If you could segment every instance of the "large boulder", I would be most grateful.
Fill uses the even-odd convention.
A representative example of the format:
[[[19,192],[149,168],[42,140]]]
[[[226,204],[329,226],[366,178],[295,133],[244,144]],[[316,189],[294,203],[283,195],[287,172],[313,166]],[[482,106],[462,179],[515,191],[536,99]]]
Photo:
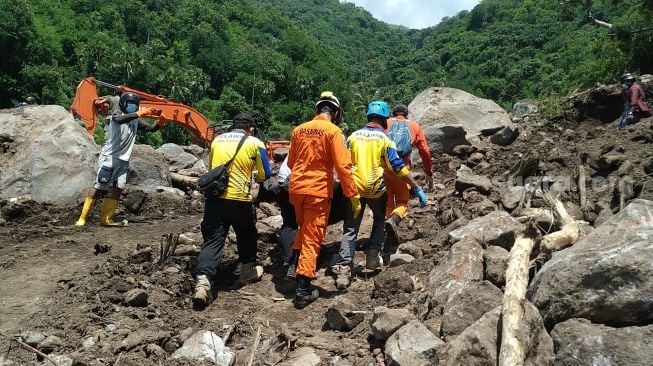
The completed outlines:
[[[488,281],[473,281],[464,286],[458,291],[452,293],[444,306],[442,317],[441,333],[447,340],[463,332],[466,328],[479,319],[487,312],[502,304],[503,292]]]
[[[635,199],[618,214],[570,247],[555,254],[542,268],[535,277],[528,291],[528,298],[539,308],[548,327],[571,318],[584,318],[596,323],[621,326],[650,324],[653,320],[653,302],[650,297],[653,292],[653,213],[653,201]]]
[[[457,146],[468,146],[472,144],[466,139],[466,132],[462,125],[452,124],[441,124],[439,125],[431,125],[423,126],[423,130],[432,155],[439,155],[445,153],[450,155],[455,154],[454,148]],[[419,155],[417,149],[414,149],[413,154],[413,160],[419,159]]]
[[[69,112],[60,106],[45,105],[43,106],[28,106],[23,108],[0,110],[0,135],[7,148],[0,149],[0,198],[8,198],[29,195],[37,202],[71,202],[95,181],[99,148],[83,126],[75,121]]]
[[[486,313],[446,346],[442,351],[440,365],[455,366],[461,365],[470,366],[498,365],[498,352],[500,340],[499,334],[501,326],[499,322],[501,310],[501,305]],[[548,365],[553,356],[553,343],[544,326],[538,311],[531,303],[525,301],[525,310],[521,333],[524,337],[524,343],[526,358],[524,362],[524,366],[533,366]]]
[[[481,135],[489,136],[500,130],[511,122],[510,116],[501,107],[491,100],[479,98],[469,93],[457,89],[442,87],[435,87],[425,90],[416,96],[409,106],[410,116],[424,126],[449,125],[460,125],[466,132],[467,140],[474,142],[478,141]]]
[[[552,336],[556,354],[553,364],[562,366],[573,365],[653,365],[653,325],[642,327],[634,327],[614,328],[592,323],[583,319],[572,319],[556,325],[552,332]]]
[[[510,116],[514,118],[521,118],[537,113],[538,109],[538,102],[534,100],[526,99],[515,102],[513,106],[511,111]]]
[[[485,194],[489,193],[492,188],[492,183],[490,179],[484,176],[476,175],[473,170],[465,165],[461,165],[456,174],[455,187],[458,192],[462,192],[469,188],[475,189],[481,193]]]
[[[136,144],[134,147],[130,162],[130,166],[128,184],[138,186],[145,192],[154,192],[158,186],[170,186],[169,175],[169,165],[161,154],[148,145],[142,145]]]
[[[428,287],[435,301],[442,304],[448,299],[449,292],[456,288],[461,288],[470,281],[483,281],[483,249],[480,244],[471,238],[466,238],[458,242],[453,245],[444,261],[431,270],[428,281]]]
[[[482,244],[486,247],[490,245],[498,245],[510,250],[514,242],[516,237],[525,227],[504,211],[494,211],[484,216],[479,217],[471,221],[466,225],[449,233],[448,237],[449,241],[454,243],[466,238],[470,238]]]
[[[192,154],[185,151],[183,146],[177,145],[173,143],[167,143],[159,147],[156,151],[163,155],[170,165],[170,170],[176,172],[180,170],[185,169],[192,168],[196,163],[199,160],[198,157]]]
[[[370,326],[374,336],[378,339],[385,340],[393,334],[398,329],[409,322],[417,319],[412,313],[405,309],[390,309],[384,306],[374,307],[372,317],[370,320]]]

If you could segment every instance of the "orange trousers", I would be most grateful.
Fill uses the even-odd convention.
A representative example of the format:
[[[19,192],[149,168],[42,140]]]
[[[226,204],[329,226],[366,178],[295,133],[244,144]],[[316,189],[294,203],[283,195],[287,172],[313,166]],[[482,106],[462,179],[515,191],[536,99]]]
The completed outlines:
[[[390,173],[384,173],[384,179],[386,186],[387,197],[386,210],[386,218],[390,217],[394,213],[403,220],[407,214],[408,202],[410,198],[410,186],[402,180],[402,178]]]
[[[311,279],[316,277],[317,260],[326,231],[330,206],[330,199],[316,196],[290,193],[289,197],[291,203],[294,207],[297,223],[299,227],[295,240],[293,244],[293,249],[300,250],[300,254],[297,269],[297,274]]]

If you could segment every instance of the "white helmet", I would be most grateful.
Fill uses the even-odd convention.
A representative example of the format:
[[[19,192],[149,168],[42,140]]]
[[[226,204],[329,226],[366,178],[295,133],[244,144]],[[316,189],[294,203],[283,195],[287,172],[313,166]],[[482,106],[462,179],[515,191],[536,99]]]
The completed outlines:
[[[333,92],[329,91],[324,91],[321,95],[319,100],[316,102],[315,106],[317,110],[319,110],[321,105],[327,103],[333,107],[338,111],[340,111],[340,103],[337,97],[333,95]]]

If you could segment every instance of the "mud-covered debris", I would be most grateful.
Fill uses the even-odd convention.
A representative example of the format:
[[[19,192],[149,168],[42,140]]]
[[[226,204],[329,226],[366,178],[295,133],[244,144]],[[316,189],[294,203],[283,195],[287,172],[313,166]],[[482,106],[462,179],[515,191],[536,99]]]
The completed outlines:
[[[141,330],[129,334],[120,344],[114,352],[115,353],[119,353],[123,351],[129,351],[139,346],[144,344],[155,343],[162,343],[171,336],[171,333],[166,331],[159,331]]]
[[[210,361],[216,365],[221,366],[230,366],[234,364],[236,356],[229,348],[225,346],[223,340],[216,334],[210,331],[201,330],[197,332],[185,341],[181,348],[175,351],[171,358],[176,359],[184,358],[196,362]]]
[[[490,179],[484,176],[477,175],[468,167],[464,165],[461,165],[456,175],[455,187],[458,192],[462,192],[469,188],[475,189],[482,193],[487,194],[492,188],[492,183]]]
[[[347,331],[352,329],[361,322],[364,320],[364,312],[357,311],[352,303],[345,299],[339,299],[332,305],[328,309],[326,313],[327,323],[332,330]]]
[[[379,298],[383,298],[399,294],[410,294],[414,289],[414,283],[406,273],[402,271],[390,270],[380,272],[374,279],[375,297]]]

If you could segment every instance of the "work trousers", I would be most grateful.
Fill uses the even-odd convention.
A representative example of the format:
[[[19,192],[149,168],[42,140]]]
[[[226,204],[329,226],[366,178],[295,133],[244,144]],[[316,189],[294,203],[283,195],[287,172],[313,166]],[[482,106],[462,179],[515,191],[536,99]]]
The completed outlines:
[[[195,271],[195,275],[206,275],[210,277],[215,275],[217,265],[223,255],[225,241],[232,225],[237,236],[237,246],[240,263],[248,263],[256,261],[257,251],[257,241],[256,216],[253,204],[249,202],[217,198],[206,198],[205,207],[201,229],[204,241],[202,248],[198,257],[198,263]]]
[[[351,266],[355,252],[357,238],[366,205],[369,206],[373,214],[373,222],[371,235],[366,250],[375,249],[380,251],[384,238],[384,228],[385,222],[384,213],[386,206],[386,193],[378,198],[361,198],[361,211],[357,218],[354,219],[350,201],[348,203],[347,212],[347,216],[343,224],[343,236],[341,242],[340,249],[334,261],[334,265]]]
[[[398,176],[390,173],[384,173],[384,179],[386,186],[387,199],[385,216],[390,217],[393,213],[403,219],[404,219],[407,213],[408,206],[408,202],[410,198],[410,186]]]
[[[275,188],[275,193],[276,201],[280,209],[283,222],[279,233],[278,243],[283,250],[283,259],[284,263],[288,263],[291,257],[292,249],[297,233],[298,227],[294,208],[290,202],[289,197],[288,188],[286,184],[278,184]]]
[[[300,250],[299,262],[297,268],[297,274],[313,280],[316,276],[317,260],[326,231],[329,214],[330,204],[330,199],[328,198],[309,195],[290,193],[290,202],[294,206],[297,222],[299,229],[294,243],[292,248]]]

